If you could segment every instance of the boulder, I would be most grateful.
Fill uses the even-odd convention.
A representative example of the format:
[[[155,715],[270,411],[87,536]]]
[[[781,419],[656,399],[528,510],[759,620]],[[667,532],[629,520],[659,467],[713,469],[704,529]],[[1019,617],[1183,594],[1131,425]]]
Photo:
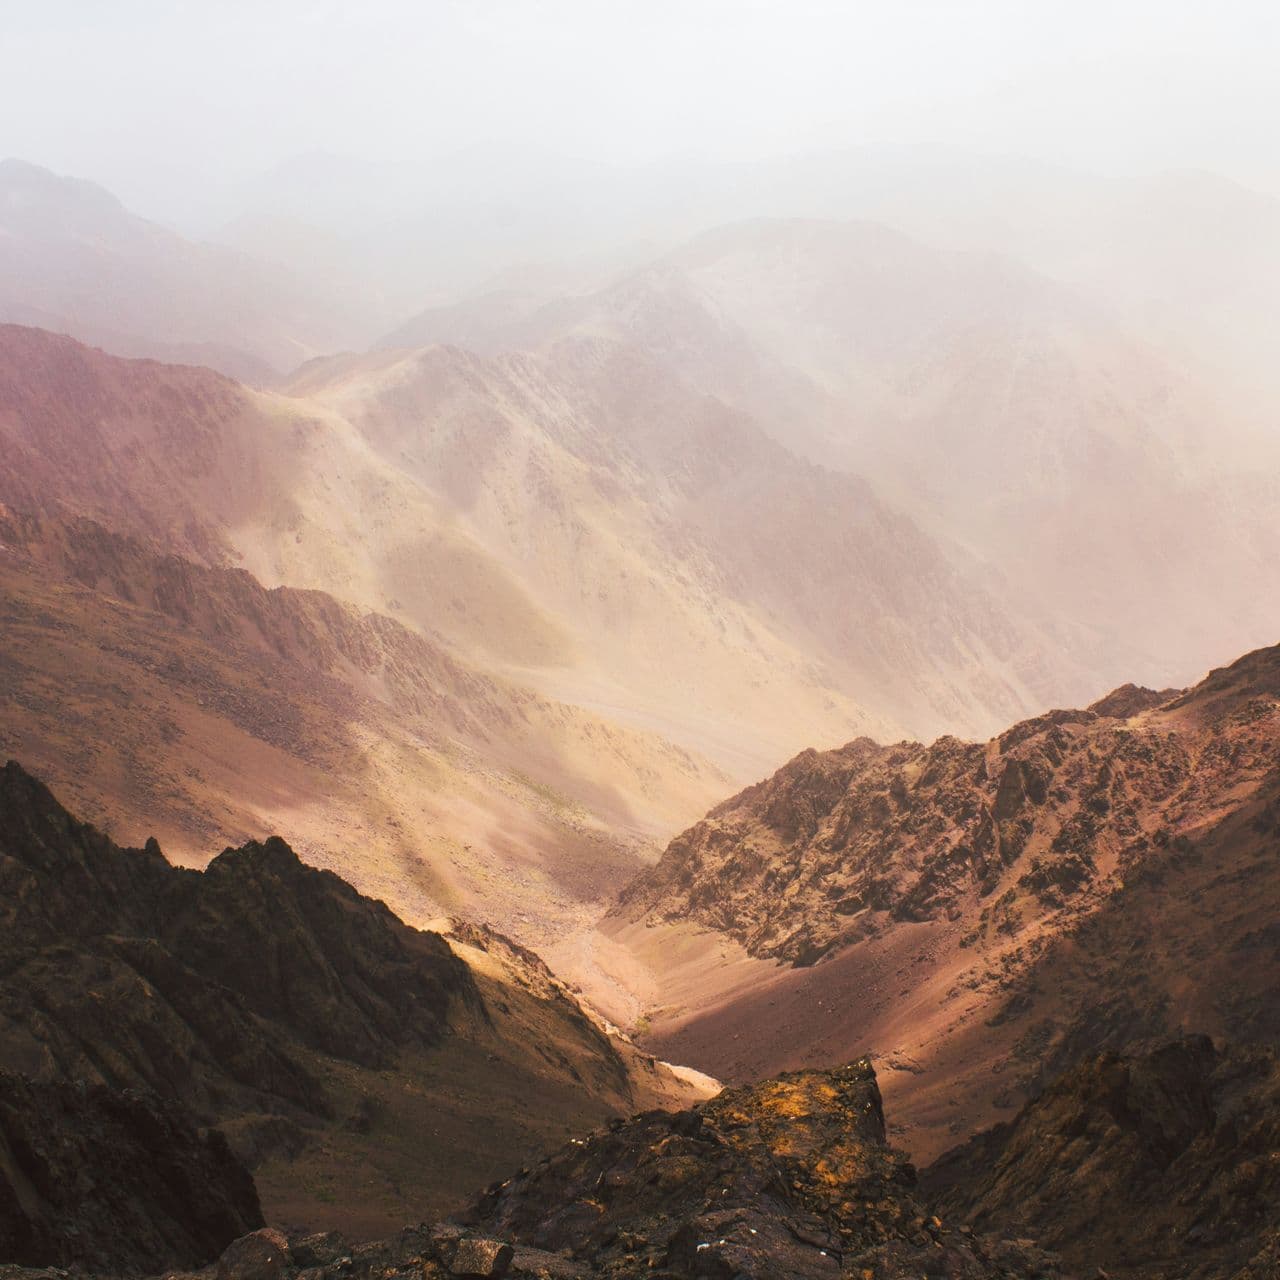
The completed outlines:
[[[480,1237],[469,1237],[458,1241],[450,1267],[453,1276],[493,1278],[506,1276],[514,1257],[514,1250],[510,1244],[496,1240]]]
[[[218,1260],[216,1268],[216,1280],[280,1280],[292,1264],[291,1251],[286,1237],[277,1229],[264,1228],[237,1239],[227,1248]]]

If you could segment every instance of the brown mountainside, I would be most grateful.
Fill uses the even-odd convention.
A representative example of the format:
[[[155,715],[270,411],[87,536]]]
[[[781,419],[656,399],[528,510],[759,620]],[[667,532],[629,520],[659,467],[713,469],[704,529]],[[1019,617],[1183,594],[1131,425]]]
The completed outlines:
[[[34,517],[0,509],[0,583],[8,646],[0,676],[6,718],[0,736],[8,751],[32,761],[84,809],[135,841],[156,832],[183,861],[202,861],[210,845],[288,826],[313,858],[390,901],[415,922],[452,910],[500,919],[528,941],[593,912],[641,863],[651,832],[725,785],[716,770],[654,735],[624,729],[466,666],[438,641],[384,615],[364,613],[321,592],[265,588],[244,570],[202,565],[82,518]],[[130,712],[146,706],[148,723]]]
[[[665,984],[684,993],[678,1004],[652,1001],[653,1044],[726,1077],[873,1051],[890,1067],[885,1094],[917,1134],[908,1141],[925,1157],[1089,1052],[1186,1030],[1273,1041],[1280,1035],[1270,999],[1280,972],[1272,919],[1280,892],[1274,853],[1280,699],[1280,649],[1258,650],[1173,698],[1127,688],[1083,711],[1056,712],[1016,726],[987,744],[853,744],[830,753],[806,753],[675,840],[657,867],[631,885],[605,931],[664,971],[660,938],[685,934],[688,920],[729,944],[722,967],[691,986],[678,948],[668,948]]]
[[[704,1093],[707,1085],[678,1075],[610,1036],[566,991],[515,950],[499,954],[411,928],[335,875],[305,867],[279,838],[224,851],[202,873],[171,867],[153,841],[144,850],[123,848],[69,816],[43,786],[12,762],[0,774],[0,1068],[46,1081],[87,1081],[117,1089],[141,1088],[188,1108],[196,1123],[217,1123],[256,1173],[267,1213],[286,1222],[366,1231],[403,1222],[410,1203],[446,1209],[521,1153],[530,1153],[574,1127],[660,1101],[685,1101]]]
[[[313,858],[339,870],[415,917],[479,911],[530,943],[590,917],[647,855],[731,786],[814,736],[995,724],[1090,683],[1051,629],[1007,609],[998,594],[858,480],[799,460],[741,413],[670,377],[647,355],[617,342],[572,341],[545,355],[487,359],[447,349],[313,361],[281,396],[252,391],[207,370],[112,358],[54,334],[0,326],[0,502],[6,503],[15,638],[11,684],[24,677],[5,740],[95,814],[111,813],[137,840],[156,830],[181,858],[276,827],[290,830]],[[98,727],[120,717],[121,690],[144,700],[179,732],[167,760],[139,741],[137,768]],[[195,665],[227,693],[205,698],[182,664]],[[114,599],[164,621],[113,607]]]

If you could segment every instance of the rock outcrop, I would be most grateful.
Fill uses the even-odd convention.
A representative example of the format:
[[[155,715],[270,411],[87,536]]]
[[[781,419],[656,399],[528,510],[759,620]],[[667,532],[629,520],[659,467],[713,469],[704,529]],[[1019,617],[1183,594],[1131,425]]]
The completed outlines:
[[[364,898],[334,874],[310,869],[278,837],[222,853],[203,873],[174,868],[153,841],[144,849],[121,849],[99,832],[70,818],[43,785],[11,762],[0,773],[0,1027],[0,1066],[47,1078],[88,1079],[120,1088],[142,1086],[185,1101],[208,1118],[237,1105],[254,1110],[270,1099],[323,1116],[329,1106],[301,1051],[312,1050],[367,1067],[387,1066],[398,1049],[439,1043],[451,1003],[476,999],[472,976],[440,936],[407,928],[382,904]]]
[[[232,1241],[263,1223],[253,1180],[217,1130],[199,1134],[183,1110],[134,1091],[122,1092],[99,1085],[35,1083],[22,1077],[0,1074],[0,1262],[37,1266],[77,1266],[95,1273],[152,1273],[168,1267],[202,1265],[217,1257]]]
[[[681,1001],[647,1009],[646,1046],[732,1082],[869,1053],[888,1068],[883,1084],[899,1139],[922,1164],[1011,1114],[1064,1071],[1097,1052],[1146,1049],[1188,1032],[1280,1047],[1277,834],[1280,818],[1280,647],[1248,654],[1177,697],[1124,688],[1089,709],[1053,712],[1013,727],[985,745],[944,738],[931,745],[854,743],[835,751],[805,753],[674,840],[658,866],[634,883],[607,928],[654,959],[653,989],[681,990]],[[687,921],[736,939],[731,980],[682,970],[681,947],[660,940],[688,933]],[[688,992],[711,991],[699,1005]]]
[[[445,1280],[449,1277],[511,1277],[517,1280],[584,1280],[588,1277],[664,1277],[668,1280],[911,1280],[922,1275],[960,1280],[1054,1280],[1060,1273],[1055,1259],[1030,1241],[983,1235],[944,1224],[918,1197],[911,1164],[885,1144],[883,1114],[874,1071],[866,1061],[834,1069],[786,1075],[679,1112],[649,1111],[589,1133],[488,1190],[469,1211],[450,1221],[408,1228],[388,1239],[355,1246],[333,1232],[293,1239],[288,1246],[260,1231],[236,1243],[204,1276],[211,1280]]]
[[[191,1125],[216,1125],[254,1173],[265,1208],[292,1223],[381,1234],[416,1213],[444,1213],[508,1166],[562,1141],[567,1133],[649,1105],[685,1105],[708,1092],[607,1031],[535,957],[479,927],[457,926],[472,943],[413,928],[333,874],[305,866],[278,837],[224,851],[202,872],[171,866],[153,840],[143,849],[121,848],[97,829],[74,820],[43,785],[12,762],[0,771],[0,1069],[42,1081],[144,1091],[187,1111]]]
[[[1083,711],[1058,710],[1016,725],[986,744],[943,737],[930,746],[908,742],[885,747],[863,738],[831,752],[804,751],[775,774],[711,811],[707,818],[674,840],[657,866],[634,881],[621,896],[618,912],[666,919],[689,916],[740,941],[752,954],[803,964],[896,921],[914,922],[983,912],[983,933],[1006,927],[1007,918],[1031,911],[1075,916],[1091,908],[1139,864],[1214,819],[1260,784],[1273,766],[1280,733],[1280,650],[1260,650],[1185,695],[1124,687]]]
[[[887,1147],[880,1096],[872,1066],[866,1060],[833,1070],[789,1074],[751,1087],[729,1091],[689,1112],[644,1114],[574,1142],[540,1164],[491,1189],[465,1220],[471,1230],[573,1258],[589,1274],[689,1277],[806,1277],[940,1275],[960,1277],[1033,1275],[1048,1262],[1036,1250],[953,1231],[928,1212],[914,1194],[915,1173],[904,1157]]]

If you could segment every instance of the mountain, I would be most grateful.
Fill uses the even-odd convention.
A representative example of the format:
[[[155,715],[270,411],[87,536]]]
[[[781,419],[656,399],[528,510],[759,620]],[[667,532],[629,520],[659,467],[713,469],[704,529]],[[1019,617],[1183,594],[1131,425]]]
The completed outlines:
[[[1000,708],[1040,705],[1053,687],[1090,684],[1055,634],[1002,597],[982,569],[950,558],[936,542],[861,481],[802,460],[771,439],[753,419],[679,379],[641,346],[581,336],[541,352],[483,357],[448,349],[396,351],[315,363],[300,371],[289,388],[352,422],[384,459],[447,501],[473,538],[506,563],[575,645],[546,676],[546,690],[604,702],[695,744],[740,775],[748,749],[756,757],[814,726],[860,725],[878,731],[901,724],[987,724]]]
[[[66,524],[0,515],[0,611],[6,622],[6,652],[0,667],[1,743],[39,768],[84,811],[132,842],[157,833],[179,861],[201,866],[211,846],[290,825],[311,860],[343,874],[417,922],[451,911],[503,921],[526,941],[544,940],[590,920],[645,859],[654,814],[677,815],[724,786],[718,775],[668,744],[528,693],[456,662],[440,646],[384,617],[365,615],[320,593],[267,591],[242,570],[213,569],[155,551],[84,519]]]
[[[341,347],[359,332],[358,324],[321,290],[303,283],[280,268],[222,247],[189,241],[128,211],[103,188],[10,158],[0,162],[0,320],[60,331],[126,356],[147,356],[207,365],[252,383],[265,384],[316,353]]]
[[[1270,997],[1280,962],[1271,921],[1279,892],[1273,853],[1280,780],[1274,764],[1280,721],[1280,648],[1252,653],[1179,695],[1125,687],[1085,710],[1048,712],[981,745],[944,737],[930,746],[856,741],[833,752],[804,752],[771,778],[720,806],[670,845],[659,864],[628,888],[596,947],[583,984],[608,1006],[610,982],[641,992],[649,1044],[728,1079],[870,1052],[887,1068],[885,1090],[915,1155],[923,1160],[1011,1107],[1087,1054],[1193,1031],[1274,1045],[1280,1036]]]
[[[85,1081],[114,1090],[144,1089],[189,1112],[192,1124],[217,1124],[256,1175],[265,1211],[288,1221],[369,1231],[401,1222],[412,1204],[446,1208],[507,1163],[576,1127],[658,1101],[697,1097],[706,1085],[657,1064],[606,1032],[533,958],[493,937],[463,933],[456,950],[442,934],[415,930],[329,872],[307,868],[280,838],[225,851],[201,873],[171,866],[155,842],[130,850],[71,818],[41,784],[12,762],[0,774],[0,1068],[47,1082]]]
[[[432,624],[458,615],[515,654],[536,652],[556,634],[505,568],[441,516],[431,496],[378,464],[348,429],[326,427],[291,401],[256,394],[205,370],[114,360],[52,335],[10,328],[0,344],[0,485],[1,562],[9,619],[4,738],[9,752],[32,761],[96,819],[108,814],[133,841],[156,832],[183,861],[202,860],[210,846],[288,827],[309,853],[418,921],[447,912],[481,913],[535,942],[597,912],[651,848],[729,787],[724,775],[695,754],[647,731],[530,691],[527,682],[480,668]],[[400,570],[396,585],[384,584],[373,560],[381,553]],[[128,703],[149,707],[164,736],[127,714]],[[275,587],[282,579],[307,587],[326,582],[355,606],[318,591]]]
[[[1280,470],[1251,400],[1220,375],[1204,370],[1088,287],[1052,278],[1001,252],[938,248],[885,225],[863,221],[762,219],[715,228],[601,289],[537,305],[503,292],[445,311],[429,310],[383,340],[392,345],[439,339],[450,324],[482,351],[541,351],[568,337],[610,338],[637,346],[672,375],[751,414],[777,441],[821,465],[861,476],[963,562],[974,559],[1024,611],[1071,622],[1091,639],[1071,638],[1101,690],[1134,671],[1145,681],[1183,682],[1223,651],[1240,651],[1268,640],[1275,620],[1263,603],[1274,543]]]
[[[960,1216],[983,1232],[1030,1233],[1085,1275],[1091,1266],[1124,1276],[1265,1275],[1276,1265],[1276,1211],[1280,1203],[1280,1069],[1273,1051],[1216,1048],[1205,1036],[1167,1044],[1145,1055],[1106,1054],[1083,1062],[1023,1108],[1016,1117],[944,1156],[922,1176],[926,1192],[945,1216]]]
[[[804,462],[771,441],[752,420],[672,378],[643,353],[611,343],[572,342],[547,357],[483,358],[447,349],[338,358],[308,365],[290,384],[291,396],[257,394],[198,371],[110,360],[33,331],[9,329],[0,350],[8,457],[0,474],[0,499],[21,510],[69,509],[182,554],[247,568],[264,583],[322,590],[443,637],[459,651],[551,696],[663,735],[743,777],[820,730],[834,739],[861,730],[990,726],[1047,701],[1055,690],[1095,687],[1056,631],[1002,596],[980,567],[959,562],[860,481]]]

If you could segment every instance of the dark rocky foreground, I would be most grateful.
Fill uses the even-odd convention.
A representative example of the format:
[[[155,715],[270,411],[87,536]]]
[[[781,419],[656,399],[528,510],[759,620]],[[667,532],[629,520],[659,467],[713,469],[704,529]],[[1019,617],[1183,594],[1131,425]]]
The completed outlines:
[[[191,1128],[216,1127],[253,1173],[269,1219],[371,1237],[394,1230],[405,1220],[448,1212],[494,1176],[609,1118],[654,1106],[685,1106],[704,1093],[605,1030],[538,961],[489,932],[463,928],[465,948],[436,932],[416,930],[333,874],[305,866],[279,838],[223,851],[202,873],[172,866],[154,843],[132,850],[72,817],[40,782],[12,763],[0,770],[0,1070],[46,1083],[83,1083],[144,1092],[185,1113]],[[176,1256],[159,1251],[148,1264],[157,1270]],[[358,1186],[339,1196],[356,1168]],[[478,969],[465,959],[489,953]]]
[[[0,1280],[66,1276],[171,1274],[225,1280],[431,1280],[445,1276],[665,1277],[669,1280],[983,1280],[1276,1280],[1280,1275],[1280,1073],[1275,1052],[1187,1037],[1145,1054],[1111,1051],[1076,1062],[1014,1118],[942,1157],[921,1176],[887,1142],[880,1090],[870,1062],[793,1073],[727,1091],[688,1110],[651,1110],[595,1128],[495,1185],[451,1222],[413,1227],[370,1244],[264,1227],[253,1179],[212,1123],[255,1106],[274,1124],[325,1110],[333,1099],[309,1070],[323,1049],[363,1072],[393,1071],[396,1048],[448,1037],[450,1007],[477,1008],[473,975],[440,937],[411,930],[334,876],[307,870],[280,840],[225,853],[203,874],[172,869],[156,849],[126,850],[68,816],[40,784],[12,764],[0,773],[0,1064],[12,1073],[0,1076]],[[354,1189],[372,1147],[354,1147],[341,1172]],[[462,930],[472,945],[492,951],[502,941],[482,930]],[[517,1107],[521,1076],[491,1106]],[[555,981],[526,957],[533,987]],[[419,1163],[442,1158],[428,1143],[413,1152]]]
[[[987,1237],[943,1224],[917,1200],[912,1166],[886,1146],[879,1091],[869,1062],[832,1070],[795,1073],[747,1089],[729,1090],[704,1105],[678,1113],[648,1112],[571,1142],[557,1153],[493,1187],[458,1222],[406,1230],[393,1239],[352,1248],[342,1239],[327,1235],[288,1242],[274,1232],[239,1241],[208,1274],[211,1280],[266,1280],[287,1273],[311,1280],[382,1280],[455,1276],[618,1277],[831,1280],[844,1276],[897,1280],[924,1275],[974,1280],[984,1277],[1058,1277],[1054,1261],[1029,1242]]]
[[[1117,1274],[1172,1279],[1235,1276],[1245,1279],[1280,1276],[1280,1062],[1271,1050],[1234,1048],[1222,1052],[1205,1037],[1188,1037],[1143,1055],[1101,1054],[1066,1073],[1008,1123],[989,1130],[939,1160],[924,1174],[925,1189],[944,1215],[967,1219],[979,1230],[1033,1235],[1085,1274],[1100,1261]]]
[[[43,1084],[0,1073],[0,1259],[7,1262],[76,1264],[108,1273],[153,1269],[159,1258],[181,1265],[200,1265],[235,1238],[263,1224],[254,1182],[218,1132],[198,1133],[182,1110],[140,1093],[87,1085]]]
[[[1140,1056],[1100,1055],[1060,1080],[1011,1122],[959,1148],[917,1178],[909,1162],[886,1145],[879,1090],[870,1063],[788,1074],[679,1112],[647,1112],[592,1132],[491,1188],[452,1222],[408,1228],[387,1239],[356,1245],[333,1233],[292,1237],[264,1228],[239,1238],[203,1270],[166,1273],[203,1280],[426,1280],[469,1276],[551,1280],[642,1276],[681,1280],[996,1280],[1275,1280],[1280,1274],[1280,1075],[1274,1055],[1260,1050],[1222,1050],[1195,1036]],[[91,1195],[63,1220],[83,1242],[102,1227],[119,1247],[142,1220],[120,1195],[97,1204]],[[138,1272],[121,1246],[114,1255],[64,1250],[90,1276]],[[203,1154],[188,1134],[163,1169],[188,1158],[221,1168],[217,1139],[204,1139]],[[158,1189],[136,1170],[129,1190],[147,1201]],[[78,1170],[77,1192],[99,1184],[99,1169]],[[33,1271],[0,1266],[3,1280],[37,1280]],[[244,1189],[245,1175],[224,1169],[225,1185]],[[13,1196],[0,1196],[0,1240]],[[198,1169],[171,1190],[194,1191]]]

